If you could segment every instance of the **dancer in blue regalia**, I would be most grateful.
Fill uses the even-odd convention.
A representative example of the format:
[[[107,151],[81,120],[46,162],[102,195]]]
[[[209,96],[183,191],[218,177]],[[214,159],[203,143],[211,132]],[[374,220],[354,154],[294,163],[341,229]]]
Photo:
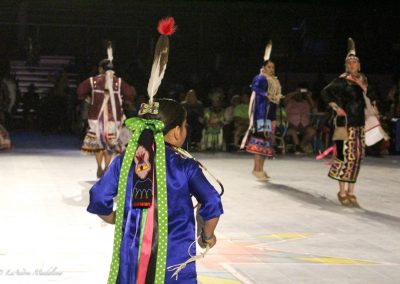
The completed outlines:
[[[241,149],[246,148],[246,151],[255,155],[254,162],[253,175],[259,180],[269,180],[270,178],[264,170],[264,166],[265,158],[274,158],[275,154],[274,148],[275,132],[276,110],[280,100],[283,97],[281,93],[281,86],[279,81],[275,75],[275,66],[274,62],[270,60],[270,56],[272,49],[272,42],[270,41],[266,47],[263,64],[259,74],[254,77],[251,86],[252,93],[249,105],[249,128],[242,142]]]
[[[211,248],[216,244],[215,229],[223,210],[220,195],[205,177],[199,163],[183,154],[180,148],[186,137],[186,111],[178,102],[167,99],[153,100],[164,74],[168,58],[169,42],[168,36],[175,30],[173,18],[166,18],[159,25],[160,38],[157,44],[148,90],[150,101],[141,105],[139,117],[128,119],[125,124],[133,133],[125,153],[115,158],[104,175],[90,190],[90,201],[87,211],[98,215],[104,220],[115,225],[113,256],[108,283],[197,283],[195,261],[180,267],[178,275],[174,274],[174,269],[168,269],[185,262],[196,253],[196,230],[192,196],[201,204],[197,212],[204,221],[200,234],[201,238],[200,243]],[[117,208],[113,210],[115,196]]]

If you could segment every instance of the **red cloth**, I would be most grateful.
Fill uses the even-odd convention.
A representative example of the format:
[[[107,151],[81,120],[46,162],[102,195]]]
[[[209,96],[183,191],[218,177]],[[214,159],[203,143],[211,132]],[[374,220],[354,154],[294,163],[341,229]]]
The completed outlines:
[[[88,95],[91,96],[91,101],[89,109],[88,118],[96,120],[98,117],[103,101],[104,97],[105,79],[105,75],[104,74],[93,77],[93,90],[89,78],[80,83],[77,89],[77,96],[79,100],[84,100]],[[121,79],[120,94],[123,102],[133,103],[134,99],[135,89],[131,86]],[[119,82],[119,78],[114,75],[113,81],[115,101],[116,101],[117,120],[121,120],[122,114],[121,107],[118,96]],[[109,100],[108,105],[108,115],[110,121],[113,117],[112,112],[111,103]]]

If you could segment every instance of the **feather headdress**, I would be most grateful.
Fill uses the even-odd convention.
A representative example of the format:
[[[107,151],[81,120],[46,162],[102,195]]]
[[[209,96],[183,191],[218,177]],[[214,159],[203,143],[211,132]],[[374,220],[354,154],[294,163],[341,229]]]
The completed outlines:
[[[270,40],[266,46],[264,56],[264,61],[266,61],[270,59],[270,57],[272,50],[272,41]]]
[[[347,54],[345,60],[345,61],[353,59],[359,61],[359,59],[356,55],[356,52],[355,43],[352,38],[348,38],[348,43]]]
[[[132,190],[131,206],[141,211],[142,220],[139,233],[135,238],[140,244],[137,251],[138,259],[136,269],[137,283],[165,283],[168,241],[168,209],[167,188],[164,131],[165,126],[161,119],[157,119],[152,116],[148,117],[133,117],[125,121],[127,128],[133,132],[126,150],[121,169],[128,169],[120,171],[115,224],[113,257],[109,277],[108,284],[117,282],[120,262],[120,253],[123,231],[122,231],[126,197],[126,192],[128,185],[128,176],[129,168],[135,164],[134,177],[135,183]],[[169,37],[175,30],[175,22],[173,18],[168,18],[160,21],[158,25],[158,30],[161,34],[157,42],[148,87],[149,103],[142,103],[139,112],[139,116],[147,114],[158,114],[159,102],[153,102],[153,98],[156,94],[164,75],[168,61],[169,47]]]
[[[169,17],[159,21],[158,26],[158,32],[161,34],[156,44],[154,58],[151,72],[147,90],[148,91],[149,99],[150,104],[153,103],[153,98],[156,94],[163,78],[166,68],[168,62],[169,48],[169,40],[168,36],[173,34],[176,30],[174,17]]]
[[[111,41],[108,41],[107,52],[107,58],[110,62],[110,64],[112,64],[113,58],[113,51]]]
[[[102,59],[98,64],[98,66],[103,68],[105,70],[103,71],[111,70],[114,68],[113,65],[113,50],[111,41],[107,41],[106,44],[106,46],[107,58]]]
[[[105,89],[109,91],[111,104],[112,109],[112,113],[114,121],[117,121],[117,112],[116,107],[117,109],[114,93],[113,83],[114,79],[113,62],[113,52],[112,45],[111,41],[107,41],[107,63],[104,68],[106,72],[105,79]],[[117,128],[117,133],[119,133],[119,131]]]

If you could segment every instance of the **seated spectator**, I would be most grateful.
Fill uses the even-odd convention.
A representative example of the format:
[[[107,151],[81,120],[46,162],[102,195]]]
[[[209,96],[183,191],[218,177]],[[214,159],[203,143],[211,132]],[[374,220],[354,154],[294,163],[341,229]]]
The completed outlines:
[[[6,96],[6,98],[3,97],[3,103],[2,101],[3,105],[6,99],[8,101],[8,105],[6,109],[6,112],[10,115],[17,100],[17,85],[15,81],[15,78],[8,73],[7,73],[1,82],[0,98],[2,96]],[[0,101],[2,100],[1,98]]]
[[[288,124],[287,119],[287,115],[284,107],[282,103],[277,106],[276,114],[275,129],[275,139],[274,143],[275,149],[276,151],[282,153],[280,154],[285,154],[286,152],[286,147],[285,140]]]
[[[399,118],[400,116],[400,76],[396,75],[394,79],[394,83],[387,96],[387,100],[389,101],[390,105],[390,112],[389,114],[390,118]]]
[[[9,134],[5,128],[0,124],[0,150],[3,150],[11,148],[11,143]]]
[[[221,104],[222,107],[225,100],[225,96],[226,97],[222,88],[218,87],[219,88],[213,88],[210,92],[207,97],[208,97],[209,102],[204,104],[207,106],[212,105],[215,101],[219,100]]]
[[[222,102],[219,98],[215,98],[217,99],[212,100],[212,106],[205,111],[205,127],[203,137],[202,149],[213,150],[222,150],[223,142],[223,135],[224,115],[224,111],[222,107]]]
[[[187,137],[191,150],[195,150],[200,148],[200,144],[202,137],[202,133],[204,126],[204,107],[202,103],[198,98],[195,90],[191,89],[186,94],[185,100],[181,104],[183,105],[187,112],[188,133]]]
[[[234,146],[233,141],[234,132],[235,128],[234,115],[234,111],[235,107],[239,105],[241,103],[241,99],[239,95],[235,95],[231,98],[230,103],[230,105],[225,109],[224,114],[224,124],[223,128],[224,136],[224,140],[227,146],[228,150],[232,150]]]
[[[387,100],[390,105],[390,109],[387,115],[387,125],[388,125],[387,129],[391,136],[389,147],[390,152],[393,154],[400,154],[400,74],[395,74],[393,80],[393,85],[389,92],[387,96]]]
[[[299,154],[303,152],[309,153],[313,152],[311,142],[315,135],[316,131],[311,124],[310,117],[313,106],[312,95],[310,91],[308,90],[306,85],[302,82],[294,92],[290,93],[286,96],[285,101],[287,117],[289,125],[287,134],[291,138],[295,148],[294,150],[295,154]],[[300,142],[299,133],[302,137],[302,140]]]
[[[249,123],[249,117],[248,113],[249,105],[249,96],[245,93],[241,95],[241,103],[234,108],[234,121],[235,125],[234,134],[234,145],[238,147],[240,147],[240,140],[242,136],[244,136],[247,130]]]

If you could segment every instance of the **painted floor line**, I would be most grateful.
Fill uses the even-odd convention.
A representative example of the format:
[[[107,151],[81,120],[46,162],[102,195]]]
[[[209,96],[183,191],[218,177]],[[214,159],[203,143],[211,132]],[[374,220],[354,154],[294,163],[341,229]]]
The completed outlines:
[[[249,279],[235,269],[230,265],[226,263],[220,263],[220,264],[224,269],[230,273],[240,281],[244,284],[256,284]]]

